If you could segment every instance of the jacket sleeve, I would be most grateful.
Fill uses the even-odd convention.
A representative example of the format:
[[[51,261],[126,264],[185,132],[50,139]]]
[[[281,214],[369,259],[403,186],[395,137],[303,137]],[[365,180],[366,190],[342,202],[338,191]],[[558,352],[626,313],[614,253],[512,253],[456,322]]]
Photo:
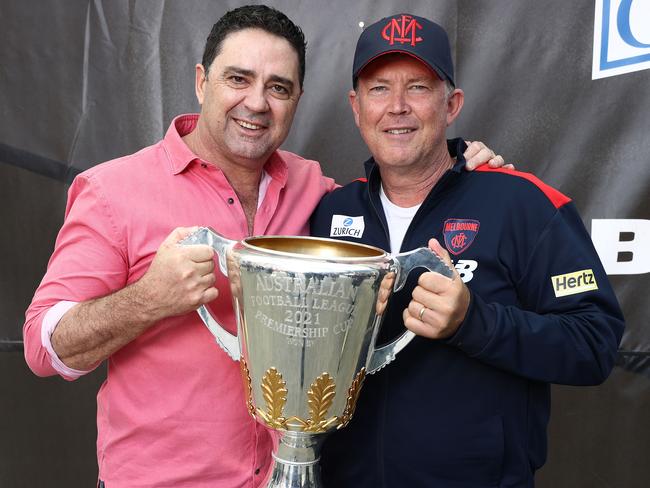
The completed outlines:
[[[448,342],[458,347],[471,356],[485,363],[533,380],[572,385],[594,385],[604,381],[612,369],[624,327],[622,312],[587,232],[574,206],[572,202],[561,207],[550,220],[540,235],[516,284],[519,306],[506,306],[496,303],[490,303],[472,291],[471,303],[464,321],[457,332]]]
[[[123,239],[119,237],[115,218],[111,213],[110,207],[99,186],[92,178],[81,175],[75,179],[69,190],[64,223],[57,237],[54,251],[50,259],[46,273],[36,292],[26,313],[26,320],[23,328],[24,350],[26,362],[32,371],[39,376],[49,376],[58,374],[56,369],[52,366],[52,359],[41,339],[41,328],[43,319],[50,308],[62,301],[80,302],[106,295],[125,286],[128,270],[126,254]],[[73,379],[62,374],[65,379]]]

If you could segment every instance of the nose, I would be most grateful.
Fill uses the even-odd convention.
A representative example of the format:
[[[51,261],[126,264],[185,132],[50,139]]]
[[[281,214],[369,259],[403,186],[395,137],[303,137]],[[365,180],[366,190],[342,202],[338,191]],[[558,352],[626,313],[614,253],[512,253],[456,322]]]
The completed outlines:
[[[266,97],[266,90],[263,84],[256,84],[251,86],[246,96],[245,103],[246,108],[252,112],[261,113],[265,112],[269,110],[269,106],[268,101]]]
[[[397,115],[401,115],[406,114],[410,112],[410,106],[408,103],[405,92],[402,90],[392,90],[390,95],[389,106],[389,110],[391,114]]]

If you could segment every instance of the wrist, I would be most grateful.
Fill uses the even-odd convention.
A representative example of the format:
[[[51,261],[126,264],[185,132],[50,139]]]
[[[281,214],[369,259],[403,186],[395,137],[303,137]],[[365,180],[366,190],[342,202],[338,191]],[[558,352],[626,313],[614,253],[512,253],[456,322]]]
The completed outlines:
[[[144,330],[145,329],[166,317],[166,315],[160,306],[157,299],[151,291],[152,288],[146,279],[146,274],[141,279],[126,287],[122,290],[129,304],[129,308],[132,314],[133,321],[142,325]]]

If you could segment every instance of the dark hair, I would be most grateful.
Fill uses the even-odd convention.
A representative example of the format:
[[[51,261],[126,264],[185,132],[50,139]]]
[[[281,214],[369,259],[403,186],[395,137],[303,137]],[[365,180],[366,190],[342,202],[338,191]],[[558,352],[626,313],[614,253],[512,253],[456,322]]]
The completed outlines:
[[[283,13],[271,7],[263,5],[248,5],[231,10],[222,16],[213,26],[207,39],[202,59],[202,63],[207,73],[215,57],[220,53],[221,45],[228,34],[250,28],[259,28],[269,33],[286,39],[294,48],[299,58],[300,86],[303,86],[305,71],[305,60],[306,42],[302,30],[296,25]]]

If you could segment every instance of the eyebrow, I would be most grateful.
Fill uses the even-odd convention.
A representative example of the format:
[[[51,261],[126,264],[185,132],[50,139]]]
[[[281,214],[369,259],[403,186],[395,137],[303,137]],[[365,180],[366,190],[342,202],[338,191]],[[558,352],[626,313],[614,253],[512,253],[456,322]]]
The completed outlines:
[[[241,75],[249,77],[254,77],[258,74],[253,70],[251,70],[235,66],[226,66],[223,71],[223,74],[232,73]],[[280,83],[286,85],[292,92],[294,87],[294,82],[287,78],[277,75],[271,75],[268,81]]]
[[[425,76],[419,76],[421,77],[416,77],[406,80],[408,84],[409,83],[420,82],[424,82],[428,80],[429,78]],[[386,78],[373,78],[375,79],[370,78],[375,82],[386,84],[390,84],[392,81]]]

